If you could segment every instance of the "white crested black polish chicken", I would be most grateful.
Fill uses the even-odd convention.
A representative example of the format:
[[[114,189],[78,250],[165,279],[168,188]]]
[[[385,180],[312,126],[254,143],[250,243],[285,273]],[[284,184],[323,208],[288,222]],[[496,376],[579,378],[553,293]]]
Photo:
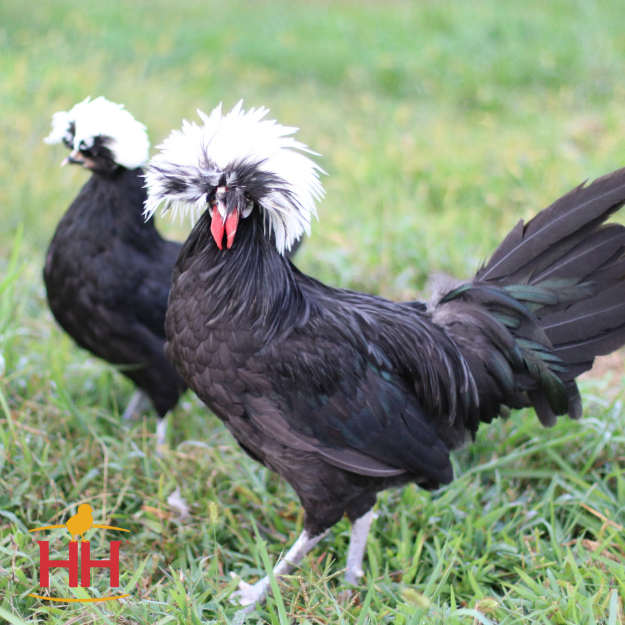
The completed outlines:
[[[242,112],[240,104],[225,116],[218,107],[198,125],[185,122],[181,131],[173,132],[147,167],[149,216],[164,202],[165,208],[202,213],[176,262],[166,321],[167,353],[187,383],[222,420],[246,453],[290,482],[305,509],[304,531],[276,568],[276,574],[287,574],[345,513],[353,523],[345,579],[354,584],[359,576],[376,494],[383,489],[414,483],[431,490],[454,479],[449,454],[480,427],[511,409],[533,406],[543,426],[553,426],[558,415],[580,418],[583,406],[574,378],[592,367],[595,356],[612,352],[625,343],[625,227],[603,223],[625,203],[625,169],[573,190],[525,224],[521,220],[470,282],[447,281],[429,303],[396,303],[376,296],[328,287],[298,271],[283,254],[308,227],[322,192],[316,165],[302,153],[308,148],[291,137],[295,130],[264,119],[266,109]],[[262,600],[268,588],[267,577],[253,586],[242,584],[238,593],[243,606]]]
[[[145,127],[121,106],[101,97],[92,101],[88,98],[68,111],[53,115],[53,130],[45,140],[48,144],[63,143],[72,151],[63,163],[78,164],[91,171],[92,175],[59,223],[47,254],[44,277],[49,305],[57,321],[79,346],[115,365],[148,396],[161,419],[157,431],[157,445],[164,445],[166,430],[165,415],[175,407],[186,385],[166,357],[164,324],[173,267],[182,245],[162,238],[151,221],[146,222],[142,215],[147,196],[142,166],[148,158],[149,143]],[[127,419],[140,402],[136,393],[123,416]]]

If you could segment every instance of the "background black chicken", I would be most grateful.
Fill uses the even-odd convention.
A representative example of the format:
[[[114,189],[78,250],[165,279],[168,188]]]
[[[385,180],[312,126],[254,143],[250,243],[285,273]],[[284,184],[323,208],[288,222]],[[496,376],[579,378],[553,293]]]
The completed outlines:
[[[138,122],[122,107],[100,97],[93,101],[85,100],[69,111],[55,114],[48,143],[64,142],[72,151],[64,163],[78,164],[92,171],[92,175],[59,223],[47,255],[44,276],[50,307],[57,321],[77,343],[97,356],[115,365],[147,395],[161,419],[174,408],[186,386],[165,355],[164,348],[165,339],[164,326],[172,269],[182,247],[180,243],[163,239],[157,231],[153,220],[144,220],[143,211],[147,197],[143,170],[140,165],[147,160],[149,144],[144,126]],[[140,403],[140,395],[136,393],[122,416],[129,418]],[[166,421],[162,420],[157,429],[157,446],[165,443]],[[299,239],[288,254],[293,255],[299,245]]]
[[[153,221],[145,221],[142,214],[146,195],[141,164],[147,160],[149,144],[144,127],[120,106],[99,98],[91,102],[87,99],[67,113],[56,113],[48,143],[64,142],[72,151],[66,162],[80,165],[92,171],[92,175],[59,223],[47,254],[44,276],[50,308],[58,322],[77,344],[116,366],[148,396],[161,419],[174,407],[186,386],[164,353],[164,323],[173,267],[182,244],[161,238]],[[164,420],[157,430],[157,445],[165,442]],[[136,395],[123,416],[129,417],[138,404]]]
[[[160,203],[191,202],[197,209],[203,196],[208,206],[186,242],[175,268],[166,325],[168,354],[192,389],[220,417],[248,454],[286,479],[296,491],[305,510],[304,532],[275,570],[285,574],[345,513],[354,524],[347,564],[347,581],[354,583],[361,572],[361,564],[377,491],[411,482],[432,490],[453,480],[449,454],[480,426],[510,409],[533,405],[543,425],[553,425],[558,414],[578,418],[583,410],[574,377],[592,367],[595,356],[609,353],[625,343],[625,227],[604,223],[625,201],[625,169],[568,193],[525,225],[521,220],[471,282],[442,281],[431,303],[394,303],[380,297],[328,287],[298,271],[281,253],[308,223],[314,211],[313,196],[320,193],[314,164],[290,148],[306,149],[286,136],[294,132],[261,119],[258,110],[243,114],[239,106],[223,118],[219,110],[204,118],[204,128],[186,124],[181,132],[173,133],[149,166],[150,212]],[[241,585],[242,604],[260,601],[268,587],[266,578],[254,586]],[[199,158],[192,166],[188,153],[195,144]]]

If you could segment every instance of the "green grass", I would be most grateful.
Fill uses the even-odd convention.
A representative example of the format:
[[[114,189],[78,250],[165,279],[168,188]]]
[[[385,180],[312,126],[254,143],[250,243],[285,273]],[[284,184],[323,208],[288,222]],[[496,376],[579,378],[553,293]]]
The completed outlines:
[[[302,513],[289,487],[241,453],[218,420],[189,394],[175,412],[167,454],[154,456],[154,414],[128,426],[118,419],[133,389],[117,372],[80,350],[59,330],[47,310],[41,277],[45,249],[56,223],[87,177],[83,171],[58,167],[65,150],[42,144],[52,114],[92,94],[120,101],[148,127],[154,145],[185,118],[219,104],[267,105],[282,123],[300,126],[302,140],[321,153],[327,193],[312,237],[301,250],[297,263],[309,273],[330,283],[399,298],[417,296],[432,271],[469,276],[519,218],[527,218],[581,181],[625,164],[625,43],[622,0],[592,0],[512,3],[492,0],[289,2],[52,1],[2,0],[0,14],[0,622],[91,623],[235,623],[231,572],[248,579],[265,574],[267,556],[273,563],[302,529]],[[625,594],[625,444],[624,411],[613,380],[584,380],[585,418],[544,431],[531,412],[482,428],[475,442],[454,456],[457,479],[451,486],[430,495],[412,487],[382,494],[368,545],[365,580],[351,604],[339,598],[350,526],[344,519],[249,623],[347,624],[622,623]],[[129,603],[51,605],[26,596],[38,592],[37,547],[27,529],[66,520],[81,501],[90,501],[100,522],[130,528],[130,543],[123,546],[122,587],[133,595]],[[181,523],[166,499],[178,486],[190,505],[191,519]],[[66,574],[55,571],[53,595],[70,597]],[[95,556],[106,557],[105,538],[92,533]],[[182,239],[187,230],[162,219],[162,229]],[[107,593],[108,576],[97,577],[92,593]],[[54,545],[63,555],[67,545],[60,532]]]

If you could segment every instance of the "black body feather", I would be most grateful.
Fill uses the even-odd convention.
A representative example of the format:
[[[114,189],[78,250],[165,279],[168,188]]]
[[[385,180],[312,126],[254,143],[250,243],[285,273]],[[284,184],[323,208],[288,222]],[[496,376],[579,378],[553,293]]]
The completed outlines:
[[[211,218],[206,211],[185,244],[175,268],[166,324],[167,352],[190,387],[221,418],[247,453],[288,480],[299,496],[306,511],[305,528],[314,536],[338,521],[345,512],[353,520],[371,508],[379,490],[413,481],[432,489],[453,479],[448,452],[464,442],[466,435],[509,409],[533,405],[544,425],[552,425],[559,414],[581,415],[581,402],[573,377],[592,366],[593,358],[625,344],[625,227],[601,224],[625,202],[625,169],[573,191],[526,224],[519,223],[471,282],[445,287],[427,307],[416,302],[396,303],[375,296],[331,288],[304,275],[278,254],[263,230],[263,217],[258,207],[240,223],[232,249],[219,251],[210,234]]]
[[[120,371],[149,396],[158,414],[162,417],[175,406],[186,385],[167,359],[163,348],[165,343],[164,324],[173,267],[181,248],[181,244],[163,239],[158,233],[152,220],[145,223],[142,211],[146,196],[142,169],[130,170],[116,166],[112,171],[94,172],[59,223],[48,251],[44,273],[49,305],[57,321],[76,343],[101,358],[120,367]]]

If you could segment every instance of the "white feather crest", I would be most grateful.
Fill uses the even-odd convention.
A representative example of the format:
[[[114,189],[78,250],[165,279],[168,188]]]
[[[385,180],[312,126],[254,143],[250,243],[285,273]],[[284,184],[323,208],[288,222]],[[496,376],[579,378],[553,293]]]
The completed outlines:
[[[255,167],[258,172],[268,174],[280,180],[280,184],[256,200],[265,212],[267,223],[274,233],[278,252],[283,253],[305,233],[309,234],[311,218],[317,216],[315,202],[325,195],[318,175],[324,170],[301,152],[317,155],[304,144],[290,137],[299,129],[280,125],[274,120],[263,119],[270,110],[263,107],[244,112],[241,101],[228,113],[222,115],[221,104],[208,115],[198,110],[198,114],[203,122],[202,126],[183,120],[182,129],[173,131],[158,148],[162,151],[152,158],[147,166],[146,181],[149,195],[145,210],[148,219],[164,201],[163,213],[171,209],[174,217],[179,213],[182,218],[190,213],[192,219],[207,207],[207,180],[225,170],[236,173],[237,163]]]
[[[43,141],[48,144],[55,144],[66,140],[72,144],[74,149],[78,149],[82,141],[88,148],[92,146],[94,138],[98,136],[108,137],[111,141],[106,145],[111,151],[116,163],[129,169],[134,169],[144,164],[149,156],[149,142],[145,126],[139,122],[121,105],[106,100],[103,96],[91,101],[89,96],[86,100],[77,104],[68,112],[62,111],[54,114],[52,120],[52,133]],[[69,128],[74,122],[75,130],[73,137]]]

